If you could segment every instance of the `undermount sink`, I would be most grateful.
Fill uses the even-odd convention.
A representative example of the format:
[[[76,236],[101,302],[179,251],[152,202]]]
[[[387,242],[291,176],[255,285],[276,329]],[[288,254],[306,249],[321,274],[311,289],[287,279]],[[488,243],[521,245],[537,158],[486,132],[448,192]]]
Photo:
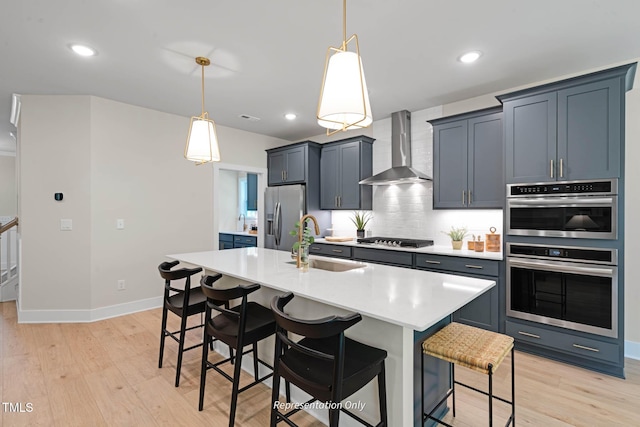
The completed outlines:
[[[309,267],[311,268],[320,269],[328,271],[338,272],[342,272],[366,267],[367,264],[358,262],[345,262],[337,261],[323,260],[311,258],[309,261]],[[296,261],[291,261],[287,264],[296,264]]]

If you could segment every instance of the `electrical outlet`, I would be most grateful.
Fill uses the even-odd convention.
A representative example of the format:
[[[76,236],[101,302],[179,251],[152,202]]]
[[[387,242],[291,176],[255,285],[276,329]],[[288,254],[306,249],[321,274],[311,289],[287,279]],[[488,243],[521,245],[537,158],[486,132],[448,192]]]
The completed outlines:
[[[123,279],[121,279],[117,281],[117,289],[120,291],[122,291],[126,289],[125,280]]]

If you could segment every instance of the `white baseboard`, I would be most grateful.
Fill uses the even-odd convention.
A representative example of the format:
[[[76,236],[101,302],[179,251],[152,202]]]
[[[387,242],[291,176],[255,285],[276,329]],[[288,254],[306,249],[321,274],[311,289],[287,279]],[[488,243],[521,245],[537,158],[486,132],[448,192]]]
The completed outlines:
[[[162,307],[162,296],[157,297],[93,309],[79,310],[21,310],[18,306],[18,323],[84,323],[97,321],[133,313],[150,309]]]
[[[640,360],[640,343],[636,342],[629,341],[625,341],[625,357]]]

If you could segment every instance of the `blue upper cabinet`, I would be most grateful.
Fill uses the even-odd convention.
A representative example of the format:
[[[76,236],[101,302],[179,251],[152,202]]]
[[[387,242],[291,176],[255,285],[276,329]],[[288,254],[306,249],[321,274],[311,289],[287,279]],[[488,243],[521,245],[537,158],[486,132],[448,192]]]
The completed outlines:
[[[310,141],[304,142],[267,150],[268,163],[268,185],[272,186],[294,184],[309,184],[309,179],[315,179],[315,175],[319,173],[320,149],[320,145]]]
[[[501,108],[497,107],[429,121],[433,126],[434,178],[433,205],[435,209],[450,208],[454,209],[471,208],[502,208],[505,190],[503,168],[503,125]]]
[[[624,136],[624,110],[625,92],[631,89],[636,68],[634,63],[538,87],[498,96],[503,105],[505,124],[505,177],[507,183],[559,181],[570,180],[611,178],[620,177],[622,172],[622,151]]]
[[[258,177],[257,174],[249,173],[247,175],[247,211],[254,211],[258,210],[258,206],[257,197],[258,199],[257,181]]]
[[[321,209],[334,210],[344,209],[355,210],[368,210],[372,208],[372,187],[368,185],[360,185],[359,181],[372,176],[372,147],[373,139],[365,136],[360,136],[329,143],[323,144],[321,154]]]

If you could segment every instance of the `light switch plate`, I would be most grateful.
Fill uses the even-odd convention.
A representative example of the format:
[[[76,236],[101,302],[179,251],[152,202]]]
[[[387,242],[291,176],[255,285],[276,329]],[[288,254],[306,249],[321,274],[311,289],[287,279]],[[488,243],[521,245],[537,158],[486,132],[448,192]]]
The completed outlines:
[[[119,231],[120,230],[125,228],[124,222],[124,219],[117,219],[116,223],[116,227]]]
[[[60,222],[60,230],[63,231],[71,231],[72,229],[72,219],[61,219]]]

